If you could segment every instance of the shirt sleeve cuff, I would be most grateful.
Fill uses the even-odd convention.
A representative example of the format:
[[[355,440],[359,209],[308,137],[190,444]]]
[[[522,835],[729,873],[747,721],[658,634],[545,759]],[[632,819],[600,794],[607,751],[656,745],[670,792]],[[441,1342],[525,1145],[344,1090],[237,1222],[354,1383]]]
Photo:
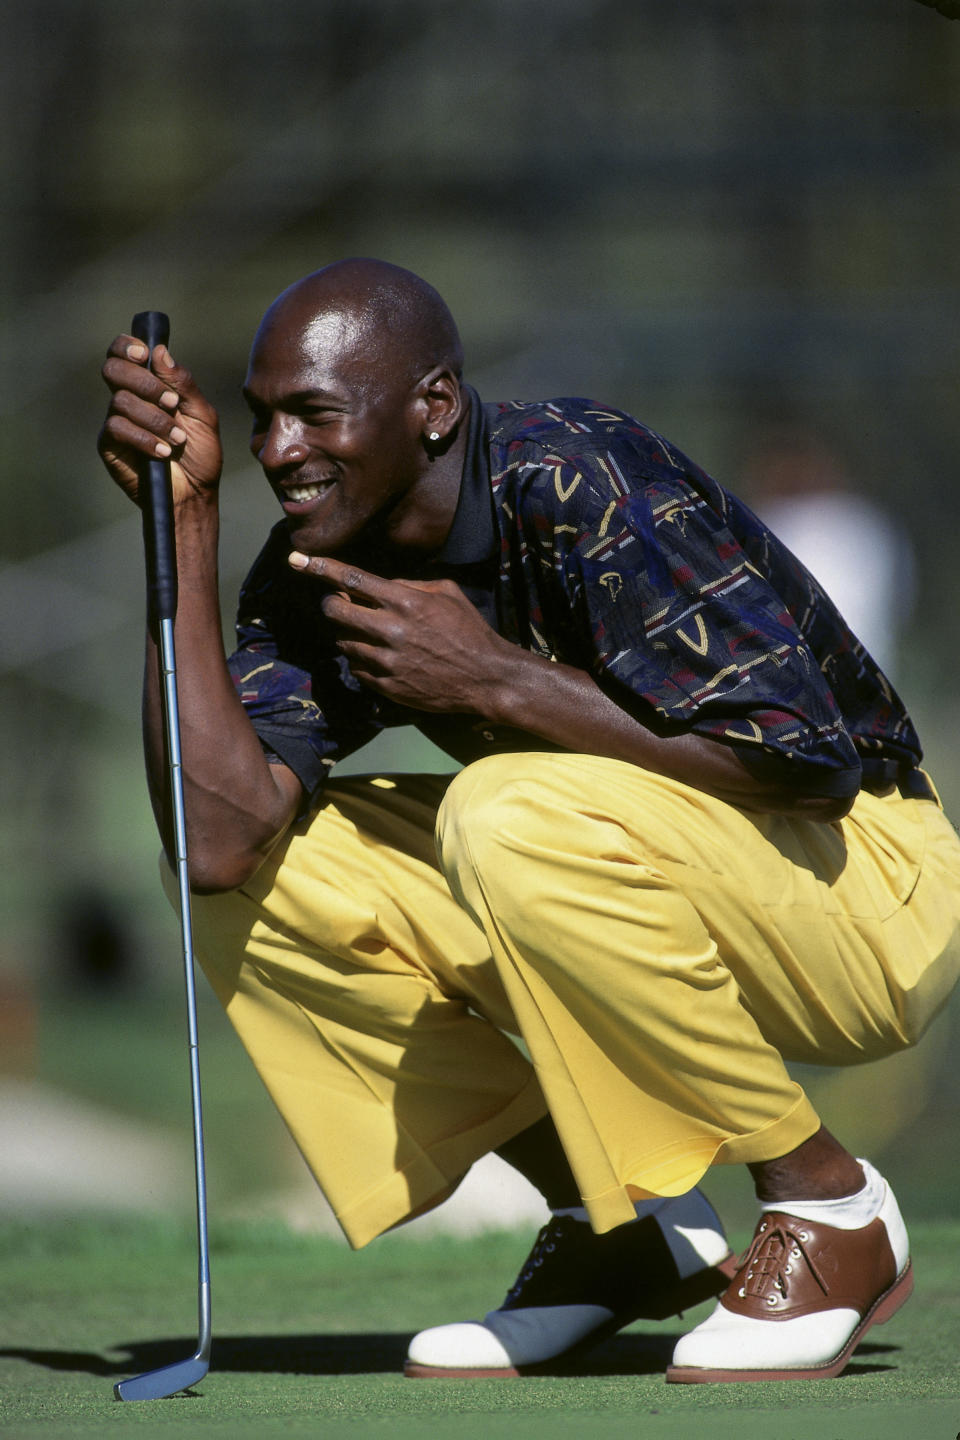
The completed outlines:
[[[790,760],[763,751],[735,745],[738,757],[752,776],[759,781],[809,793],[826,798],[846,799],[856,796],[861,786],[862,774],[860,764],[839,768],[820,762],[802,759]]]

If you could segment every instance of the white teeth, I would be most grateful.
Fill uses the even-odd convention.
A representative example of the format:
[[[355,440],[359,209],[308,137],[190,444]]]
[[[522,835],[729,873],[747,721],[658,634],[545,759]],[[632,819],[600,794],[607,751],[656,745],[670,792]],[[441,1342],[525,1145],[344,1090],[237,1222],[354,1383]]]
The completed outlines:
[[[324,483],[293,487],[289,487],[286,492],[288,498],[297,503],[302,503],[317,498],[329,486]]]

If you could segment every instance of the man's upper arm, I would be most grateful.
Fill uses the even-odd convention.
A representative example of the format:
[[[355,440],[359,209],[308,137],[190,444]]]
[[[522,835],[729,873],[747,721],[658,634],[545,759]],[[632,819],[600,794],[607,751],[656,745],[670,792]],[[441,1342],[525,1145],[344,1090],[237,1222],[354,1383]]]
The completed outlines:
[[[600,466],[600,473],[559,476],[554,493],[576,497],[575,507],[567,502],[554,532],[554,552],[561,560],[555,572],[589,642],[591,674],[627,709],[661,734],[691,731],[735,747],[742,758],[754,755],[800,787],[824,794],[854,794],[859,785],[860,761],[817,662],[782,601],[748,559],[720,517],[684,478],[622,485],[625,465]]]
[[[281,827],[281,833],[286,830],[293,821],[301,808],[304,792],[303,784],[291,768],[278,758],[268,754],[269,771],[281,802],[281,809],[285,811],[285,818]]]

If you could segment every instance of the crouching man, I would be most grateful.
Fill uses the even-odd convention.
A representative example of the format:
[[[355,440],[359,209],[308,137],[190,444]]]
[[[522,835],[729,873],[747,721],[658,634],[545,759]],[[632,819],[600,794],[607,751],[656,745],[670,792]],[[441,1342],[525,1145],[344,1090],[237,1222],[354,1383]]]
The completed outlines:
[[[462,379],[461,340],[445,303],[422,279],[382,262],[350,259],[301,279],[271,304],[255,337],[245,384],[255,454],[283,512],[242,588],[235,653],[224,655],[216,581],[220,449],[215,412],[171,354],[119,336],[103,370],[113,396],[99,447],[112,478],[134,498],[144,457],[171,458],[181,584],[176,634],[197,949],[210,981],[352,1244],[358,1246],[446,1198],[476,1159],[496,1150],[537,1184],[554,1213],[505,1303],[480,1322],[440,1325],[413,1338],[407,1369],[412,1376],[514,1374],[552,1361],[640,1316],[663,1317],[716,1293],[716,1311],[680,1341],[667,1378],[681,1382],[837,1375],[870,1324],[889,1318],[911,1293],[909,1245],[897,1204],[882,1176],[829,1134],[784,1063],[859,1064],[915,1044],[952,991],[960,963],[960,845],[920,764],[921,746],[901,701],[814,580],[741,502],[630,415],[584,400],[485,403]],[[331,767],[386,726],[413,723],[463,765],[459,775],[337,778]],[[739,1267],[697,1182],[716,1163],[748,1166],[761,1208],[755,1239]],[[147,761],[159,827],[170,842],[155,642],[148,636],[145,699]]]

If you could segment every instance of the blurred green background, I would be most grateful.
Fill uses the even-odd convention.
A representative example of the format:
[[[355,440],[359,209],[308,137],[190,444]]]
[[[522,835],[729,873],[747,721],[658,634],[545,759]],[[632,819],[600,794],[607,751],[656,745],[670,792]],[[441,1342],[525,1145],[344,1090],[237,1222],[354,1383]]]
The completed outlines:
[[[173,317],[172,348],[220,406],[227,445],[222,566],[226,612],[274,509],[248,453],[239,389],[249,338],[266,303],[297,276],[344,254],[378,255],[421,272],[445,295],[463,328],[470,378],[486,397],[587,394],[636,412],[731,487],[756,500],[758,439],[801,434],[907,537],[913,578],[892,593],[898,631],[891,669],[914,714],[949,811],[960,817],[957,529],[960,525],[960,312],[960,26],[909,0],[369,0],[170,0],[151,8],[119,0],[13,0],[3,8],[3,485],[0,494],[0,750],[3,756],[0,977],[2,1207],[31,1209],[104,1203],[190,1204],[189,1178],[170,1186],[188,1107],[176,928],[157,885],[156,844],[143,786],[138,731],[142,583],[138,521],[101,473],[93,445],[106,400],[97,372],[106,345],[139,308],[162,307]],[[947,1015],[922,1052],[855,1075],[812,1079],[829,1123],[876,1157],[927,1214],[955,1209],[958,1081],[947,1059],[954,1019]],[[302,1168],[211,1002],[203,996],[203,1052],[215,1203],[250,1207],[303,1185]],[[161,1147],[139,1158],[129,1126]],[[387,758],[418,764],[425,752],[403,746]],[[99,1175],[79,1183],[83,1147]],[[870,571],[872,560],[852,551],[848,568]]]

